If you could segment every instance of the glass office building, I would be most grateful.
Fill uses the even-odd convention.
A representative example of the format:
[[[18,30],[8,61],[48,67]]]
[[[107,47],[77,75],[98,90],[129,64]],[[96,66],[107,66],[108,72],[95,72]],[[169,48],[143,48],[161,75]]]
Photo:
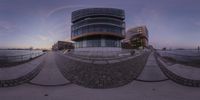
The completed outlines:
[[[79,48],[106,47],[121,48],[121,44],[120,42],[124,37],[125,30],[125,26],[124,17],[125,19],[124,11],[120,9],[108,8],[88,8],[86,9],[82,9],[72,12],[72,19],[71,34],[71,38],[74,42],[75,40],[75,47],[76,49]]]

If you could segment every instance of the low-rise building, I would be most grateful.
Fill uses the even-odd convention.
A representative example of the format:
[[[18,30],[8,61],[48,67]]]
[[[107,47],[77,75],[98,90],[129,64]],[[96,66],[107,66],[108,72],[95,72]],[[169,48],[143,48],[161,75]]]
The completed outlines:
[[[148,47],[148,31],[146,27],[147,26],[140,26],[138,27],[132,28],[127,31],[126,34],[125,38],[122,43],[122,48],[129,49],[133,49],[142,47],[143,48]]]
[[[74,49],[74,44],[72,42],[64,41],[59,41],[52,46],[52,50],[56,51],[57,50],[67,50]]]

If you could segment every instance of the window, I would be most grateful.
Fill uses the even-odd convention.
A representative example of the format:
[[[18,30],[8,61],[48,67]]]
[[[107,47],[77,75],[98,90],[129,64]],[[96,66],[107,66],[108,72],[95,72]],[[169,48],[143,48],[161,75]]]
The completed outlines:
[[[108,39],[105,41],[106,47],[118,47],[119,45],[118,41],[116,40]]]
[[[88,40],[87,41],[87,46],[90,47],[100,47],[101,45],[101,39],[90,39]]]

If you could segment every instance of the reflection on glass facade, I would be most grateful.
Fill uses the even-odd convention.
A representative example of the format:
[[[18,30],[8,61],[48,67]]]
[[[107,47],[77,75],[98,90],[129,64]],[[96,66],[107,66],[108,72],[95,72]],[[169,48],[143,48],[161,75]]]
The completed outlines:
[[[121,45],[120,40],[112,38],[104,37],[96,38],[92,37],[88,37],[88,39],[86,38],[79,40],[78,39],[75,43],[75,47],[77,48],[92,47],[120,47]]]
[[[124,18],[124,11],[120,9],[108,8],[90,8],[88,9],[83,9],[72,12],[72,19],[71,34],[72,40],[76,41],[75,42],[75,46],[76,48],[93,47],[120,47],[120,40],[124,38],[125,27]]]
[[[78,22],[74,24],[73,23],[73,27],[72,25],[73,30],[78,28],[82,26],[93,24],[96,23],[94,24],[101,23],[107,24],[110,25],[108,24],[115,25],[121,27],[123,27],[124,22],[120,20],[116,19],[103,17],[104,18],[100,17],[101,18],[96,17],[98,18],[91,18],[93,19],[87,18]]]
[[[84,34],[85,32],[85,34],[93,32],[111,32],[115,34],[119,34],[119,35],[125,30],[121,28],[116,26],[110,25],[100,24],[96,24],[94,25],[90,25],[78,28],[79,29],[73,30],[72,31],[72,36],[76,36],[82,34]]]
[[[83,9],[72,12],[72,22],[73,22],[80,19],[90,16],[108,16],[117,18],[121,18],[124,19],[125,15],[124,16],[124,11],[120,9],[110,8],[86,8],[88,9]]]

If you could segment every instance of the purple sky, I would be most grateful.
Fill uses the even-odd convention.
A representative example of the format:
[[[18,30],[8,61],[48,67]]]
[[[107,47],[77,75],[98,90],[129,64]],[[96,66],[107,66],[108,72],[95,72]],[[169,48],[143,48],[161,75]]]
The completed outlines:
[[[159,48],[165,47],[172,48],[196,48],[200,43],[200,5],[200,0],[0,0],[0,48],[10,48],[14,47],[21,48],[33,46],[35,48],[50,48],[52,44],[59,40],[70,40],[71,13],[73,11],[77,9],[83,8],[94,7],[111,7],[124,9],[126,14],[126,30],[130,28],[142,25],[146,25],[149,31],[149,41],[154,47]]]

